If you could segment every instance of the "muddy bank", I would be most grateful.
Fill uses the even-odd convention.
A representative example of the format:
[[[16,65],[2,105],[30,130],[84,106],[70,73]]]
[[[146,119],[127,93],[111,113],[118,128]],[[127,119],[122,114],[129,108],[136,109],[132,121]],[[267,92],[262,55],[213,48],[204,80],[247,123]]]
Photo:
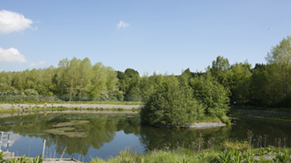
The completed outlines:
[[[137,114],[140,112],[128,111],[88,111],[84,110],[80,111],[64,110],[62,111],[50,111],[46,112],[44,111],[32,112],[16,113],[8,113],[0,114],[0,118],[10,117],[17,116],[21,116],[37,114],[50,114],[52,113],[59,114],[57,113],[61,114],[59,113],[66,114],[64,113],[68,114],[72,113],[85,114]]]
[[[226,124],[224,123],[207,122],[206,122],[203,122],[199,123],[195,123],[191,125],[183,127],[180,128],[193,129],[207,129],[221,127],[226,126]],[[163,128],[176,128],[174,127],[166,126],[158,125],[154,127]]]
[[[201,129],[214,128],[226,126],[226,124],[224,123],[195,123],[195,124],[188,126],[187,127],[187,128],[196,129]]]

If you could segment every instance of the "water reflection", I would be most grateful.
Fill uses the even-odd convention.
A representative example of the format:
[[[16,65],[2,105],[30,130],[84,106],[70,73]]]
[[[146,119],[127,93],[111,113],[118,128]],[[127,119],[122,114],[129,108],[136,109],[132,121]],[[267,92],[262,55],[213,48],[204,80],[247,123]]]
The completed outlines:
[[[253,131],[253,135],[254,143],[258,142],[258,136],[268,135],[268,145],[274,145],[280,139],[282,145],[290,146],[291,128],[290,122],[274,121],[269,121],[258,119],[252,119],[244,118],[238,119],[236,125],[219,128],[202,130],[176,129],[163,129],[140,125],[139,115],[113,114],[53,114],[42,115],[31,115],[0,118],[0,131],[13,132],[15,137],[14,142],[11,146],[10,151],[18,152],[18,155],[37,156],[41,154],[42,146],[42,140],[46,138],[47,153],[46,157],[60,157],[66,148],[64,157],[72,157],[78,159],[84,156],[84,161],[89,161],[91,157],[109,158],[111,156],[115,156],[120,151],[129,146],[136,152],[143,153],[150,150],[159,149],[189,148],[195,151],[204,148],[214,148],[226,140],[231,139],[242,141],[247,140],[249,130]],[[287,138],[285,143],[283,138]]]
[[[266,146],[270,145],[274,146],[278,146],[278,141],[281,140],[281,144],[282,146],[291,147],[291,122],[289,121],[282,121],[270,119],[250,118],[242,117],[236,121],[236,124],[232,127],[231,132],[230,139],[235,140],[243,141],[247,141],[248,137],[248,132],[251,131],[253,135],[252,140],[253,138],[253,144],[256,148],[260,143],[261,145],[259,146]],[[285,143],[284,141],[285,138]]]
[[[220,128],[200,130],[182,129],[159,129],[148,126],[145,126],[141,128],[140,135],[140,140],[144,146],[147,150],[161,149],[165,149],[170,148],[168,149],[185,148],[190,148],[194,150],[198,149],[199,144],[204,145],[203,148],[207,148],[209,146],[213,146],[217,145],[225,140],[229,137],[231,127],[229,126],[224,127]]]
[[[0,120],[1,125],[0,130],[5,131],[11,131],[15,133],[18,133],[23,136],[35,137],[45,139],[47,140],[46,146],[50,147],[50,146],[54,145],[57,153],[61,154],[66,147],[66,153],[70,155],[77,153],[84,155],[86,155],[88,151],[91,147],[98,149],[102,147],[106,143],[111,142],[114,138],[116,132],[122,130],[126,133],[133,133],[137,135],[140,127],[138,117],[130,117],[126,115],[104,115],[95,114],[97,115],[83,114],[50,114],[46,115],[31,115],[27,116],[15,117],[4,118]],[[83,122],[86,121],[85,123],[74,123],[77,122]]]

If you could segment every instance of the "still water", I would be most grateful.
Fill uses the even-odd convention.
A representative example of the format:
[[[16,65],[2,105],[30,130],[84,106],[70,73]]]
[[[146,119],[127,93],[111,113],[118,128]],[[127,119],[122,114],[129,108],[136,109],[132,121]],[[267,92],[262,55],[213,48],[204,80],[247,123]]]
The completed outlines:
[[[144,154],[150,150],[158,149],[189,148],[194,150],[198,150],[198,144],[202,142],[204,148],[214,148],[226,140],[232,140],[247,141],[251,132],[253,145],[258,146],[270,145],[291,147],[291,122],[245,118],[238,118],[233,125],[220,128],[200,130],[180,129],[163,129],[140,125],[140,120],[138,115],[124,114],[60,114],[52,113],[50,114],[43,114],[20,116],[13,116],[0,119],[0,131],[11,132],[9,148],[7,149],[7,143],[3,142],[1,148],[2,150],[9,150],[20,156],[24,155],[32,157],[39,156],[42,154],[43,140],[46,139],[45,157],[50,158],[74,158],[83,161],[88,161],[92,158],[98,157],[106,159],[116,155],[121,151],[129,147],[132,151]]]

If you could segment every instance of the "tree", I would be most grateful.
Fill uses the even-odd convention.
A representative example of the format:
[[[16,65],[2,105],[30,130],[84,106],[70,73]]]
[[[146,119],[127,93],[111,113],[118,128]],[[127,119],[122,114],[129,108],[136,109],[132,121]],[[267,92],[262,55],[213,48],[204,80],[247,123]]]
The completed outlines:
[[[231,94],[231,100],[233,104],[238,104],[243,105],[248,103],[249,102],[250,90],[250,82],[252,73],[251,72],[251,63],[250,65],[247,61],[243,63],[237,63],[232,65],[231,68],[229,75],[229,83]]]
[[[106,69],[104,65],[100,62],[99,62],[94,65],[92,70],[93,76],[91,80],[92,86],[92,90],[91,88],[90,95],[92,96],[92,100],[100,100],[101,96],[106,96],[107,89],[106,86],[107,77],[106,76],[107,74],[105,70]]]
[[[118,80],[117,75],[113,68],[111,67],[106,67],[106,75],[107,73],[106,83],[107,93],[110,100],[116,100],[116,99],[115,95],[119,92],[116,91],[118,91],[117,86]]]
[[[265,58],[270,66],[270,72],[269,76],[272,81],[272,83],[276,83],[278,90],[275,90],[281,93],[275,93],[280,97],[279,101],[276,101],[277,105],[283,106],[288,107],[286,106],[291,106],[291,92],[290,87],[291,81],[290,77],[291,71],[291,37],[287,35],[287,38],[283,38],[283,40],[277,45],[271,49],[270,53],[268,53],[266,58]]]
[[[212,62],[212,66],[208,68],[210,71],[212,76],[216,78],[217,81],[225,87],[227,91],[230,91],[230,86],[229,79],[230,67],[231,69],[228,59],[221,56],[219,56]]]
[[[77,87],[79,98],[80,99],[84,98],[82,96],[86,95],[87,96],[89,92],[90,91],[92,86],[91,81],[93,73],[92,72],[92,66],[91,61],[87,58],[85,58],[81,61],[80,61],[78,69],[79,73],[80,76],[79,76],[77,84]]]
[[[91,81],[92,85],[92,90],[91,88],[90,94],[93,98],[93,100],[113,100],[118,93],[117,86],[118,80],[116,72],[110,67],[105,67],[100,61],[93,66],[92,74],[93,73]]]
[[[252,68],[252,73],[250,83],[250,102],[252,105],[259,106],[271,106],[273,100],[271,100],[270,91],[272,89],[268,78],[269,74],[268,76],[267,66],[269,65],[260,64],[256,64],[255,68],[253,70]]]
[[[4,71],[0,72],[0,95],[4,95],[15,94],[17,93],[16,89],[12,86],[12,83],[13,73],[9,72],[5,72]]]
[[[138,70],[137,72],[136,70],[129,68],[128,67],[125,71],[125,75],[126,73],[127,77],[132,78],[138,78],[139,76]]]
[[[189,68],[188,68],[184,71],[183,71],[180,77],[180,79],[181,81],[187,83],[185,84],[189,84],[189,82],[192,77],[192,75]]]
[[[69,61],[66,57],[66,59],[63,59],[60,61],[59,62],[57,70],[57,75],[56,80],[57,78],[57,83],[59,90],[61,96],[65,95],[67,92],[66,85],[67,87],[66,78],[67,73],[69,66]]]
[[[140,95],[141,96],[139,88],[140,78],[138,71],[135,70],[130,68],[127,68],[124,73],[122,72],[117,72],[118,81],[119,91],[121,91],[122,94],[123,92],[124,100],[129,101],[134,101],[139,100],[141,99]]]
[[[19,92],[23,91],[26,87],[26,76],[27,76],[25,71],[21,72],[15,72],[12,79],[12,83],[13,87],[17,89]]]

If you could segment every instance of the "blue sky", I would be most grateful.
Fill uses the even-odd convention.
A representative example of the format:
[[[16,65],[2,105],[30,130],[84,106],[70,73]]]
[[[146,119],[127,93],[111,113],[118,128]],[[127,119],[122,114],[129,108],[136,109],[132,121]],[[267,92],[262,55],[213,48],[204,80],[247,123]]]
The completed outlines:
[[[139,71],[140,75],[147,73],[151,75],[154,71],[171,74],[179,74],[188,67],[192,71],[203,71],[219,55],[228,58],[231,64],[248,60],[253,66],[257,63],[266,63],[265,57],[272,47],[276,45],[285,37],[291,34],[290,8],[291,0],[243,0],[239,1],[227,0],[207,0],[203,1],[185,0],[181,1],[173,0],[148,0],[144,1],[128,0],[103,1],[95,0],[90,1],[64,0],[59,1],[55,0],[46,1],[32,0],[24,1],[11,0],[7,1],[0,1],[0,71],[21,71],[27,69],[48,67],[52,65],[57,67],[59,61],[65,58],[71,59],[75,57],[81,59],[88,57],[92,63],[102,62],[106,66],[111,66],[116,70],[123,71],[127,68],[132,68]]]

